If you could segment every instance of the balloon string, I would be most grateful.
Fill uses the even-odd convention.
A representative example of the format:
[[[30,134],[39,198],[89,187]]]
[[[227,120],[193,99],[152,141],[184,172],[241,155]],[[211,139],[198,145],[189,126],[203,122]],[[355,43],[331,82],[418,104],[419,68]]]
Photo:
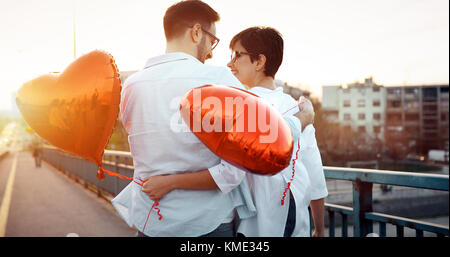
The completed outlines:
[[[155,201],[152,206],[147,216],[143,229],[144,232],[151,212],[153,209],[153,207],[156,211],[157,209],[157,213],[159,217],[158,220],[161,220],[162,218],[161,214],[160,213],[160,209],[154,206],[158,206],[159,205],[159,201]]]
[[[287,184],[287,186],[283,194],[282,201],[281,199],[281,204],[283,207],[285,200],[285,199],[287,192],[289,189],[294,178],[295,172],[295,163],[298,158],[298,153],[300,149],[300,140],[298,140],[298,148],[296,152],[296,156],[294,160],[293,161],[292,172],[292,176],[290,180]]]
[[[105,173],[111,176],[115,176],[120,178],[121,179],[131,180],[135,183],[142,187],[144,182],[143,180],[137,177],[129,177],[118,174],[118,173],[107,170],[102,167],[101,166],[98,172],[97,177],[102,178],[100,177],[104,178],[104,174],[102,173]],[[158,200],[156,201],[155,201],[148,213],[145,224],[144,225],[143,231],[145,231],[145,228],[151,212],[153,209],[157,210],[157,213],[159,217],[158,220],[160,220],[162,219],[162,215],[160,213],[160,209],[154,206],[158,206],[159,204],[159,200]]]
[[[296,104],[296,105],[290,108],[281,114],[283,115],[290,111],[291,110],[299,106],[299,104]],[[304,104],[304,102],[299,103],[302,104]]]

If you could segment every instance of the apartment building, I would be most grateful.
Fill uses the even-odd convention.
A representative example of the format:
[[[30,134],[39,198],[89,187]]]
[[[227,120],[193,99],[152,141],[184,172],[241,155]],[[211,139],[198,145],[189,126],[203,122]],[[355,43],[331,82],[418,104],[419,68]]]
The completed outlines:
[[[322,108],[329,121],[341,124],[356,131],[365,132],[373,138],[383,140],[385,144],[395,142],[402,144],[403,150],[409,153],[427,154],[430,149],[448,149],[449,131],[449,85],[382,86],[375,84],[371,78],[367,78],[364,83],[355,83],[344,86],[340,85],[332,86],[323,86]]]
[[[384,127],[386,115],[385,113],[386,105],[386,88],[373,82],[373,78],[366,78],[363,84],[358,82],[343,86],[342,85],[330,86],[323,86],[322,103],[322,109],[324,113],[329,121],[341,124],[353,130],[365,133],[373,139],[378,139],[383,140],[384,136]]]
[[[385,140],[387,141],[396,139],[405,141],[409,152],[414,152],[423,154],[427,154],[430,149],[448,149],[449,131],[449,85],[416,85],[414,86],[398,86],[386,87],[387,93],[386,120],[386,133]]]

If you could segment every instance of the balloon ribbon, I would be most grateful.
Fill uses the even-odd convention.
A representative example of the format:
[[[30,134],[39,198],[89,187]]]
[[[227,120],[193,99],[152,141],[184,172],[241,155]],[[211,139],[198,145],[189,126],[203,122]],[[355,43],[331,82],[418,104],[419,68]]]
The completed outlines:
[[[284,205],[286,195],[294,178],[295,172],[295,163],[298,158],[298,153],[300,149],[300,140],[298,140],[298,148],[296,152],[296,156],[294,160],[293,158],[292,174],[292,178],[291,176],[290,182],[287,183],[287,186],[283,194],[282,200],[281,201],[281,205]]]
[[[121,179],[130,180],[142,187],[144,182],[143,180],[137,177],[130,177],[124,176],[112,171],[105,169],[104,169],[101,165],[98,171],[97,176],[102,181],[105,177],[104,173],[105,173],[111,176],[115,176]],[[162,215],[160,214],[160,210],[158,207],[154,207],[159,205],[159,200],[155,201],[151,208],[147,216],[146,221],[144,225],[143,231],[145,231],[145,228],[151,212],[153,209],[157,210],[157,213],[159,217],[158,220],[162,220]],[[134,180],[137,179],[138,181]]]

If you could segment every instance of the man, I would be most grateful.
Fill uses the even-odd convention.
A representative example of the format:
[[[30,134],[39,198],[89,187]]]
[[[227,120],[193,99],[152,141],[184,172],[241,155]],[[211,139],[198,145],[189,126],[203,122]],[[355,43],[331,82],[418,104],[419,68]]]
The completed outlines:
[[[138,182],[129,184],[113,201],[113,205],[128,224],[137,228],[141,236],[233,236],[233,222],[235,210],[242,211],[240,215],[254,216],[250,210],[245,210],[245,196],[234,191],[228,193],[218,190],[224,187],[221,183],[227,184],[228,192],[239,185],[242,178],[237,178],[230,182],[229,178],[222,178],[220,172],[221,160],[197,139],[181,121],[179,110],[179,104],[182,96],[191,89],[206,84],[217,84],[244,88],[227,68],[205,65],[204,61],[212,56],[212,51],[220,40],[216,37],[215,24],[220,18],[216,11],[206,4],[197,0],[190,0],[177,3],[167,9],[164,18],[164,27],[166,39],[166,54],[149,59],[144,69],[131,76],[124,84],[121,96],[120,112],[124,126],[129,136],[129,142],[134,164],[134,177],[144,182],[141,187]],[[174,190],[169,193],[159,202],[151,200],[145,192],[146,183],[152,181],[151,177],[157,175],[180,174],[200,170],[197,177],[189,180],[184,189],[203,189],[201,190]],[[287,121],[293,129],[301,126],[298,120]]]

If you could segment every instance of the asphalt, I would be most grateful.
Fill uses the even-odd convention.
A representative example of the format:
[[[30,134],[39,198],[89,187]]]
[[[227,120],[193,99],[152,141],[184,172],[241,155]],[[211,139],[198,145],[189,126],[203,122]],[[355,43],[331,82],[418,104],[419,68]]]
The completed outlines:
[[[135,236],[136,230],[128,226],[119,216],[110,203],[82,185],[74,181],[44,161],[40,168],[36,168],[33,158],[29,152],[18,152],[16,169],[7,219],[2,226],[6,226],[4,237],[64,237],[69,236],[92,237],[128,237]],[[14,152],[0,161],[0,205],[5,199],[5,193],[14,157]]]

